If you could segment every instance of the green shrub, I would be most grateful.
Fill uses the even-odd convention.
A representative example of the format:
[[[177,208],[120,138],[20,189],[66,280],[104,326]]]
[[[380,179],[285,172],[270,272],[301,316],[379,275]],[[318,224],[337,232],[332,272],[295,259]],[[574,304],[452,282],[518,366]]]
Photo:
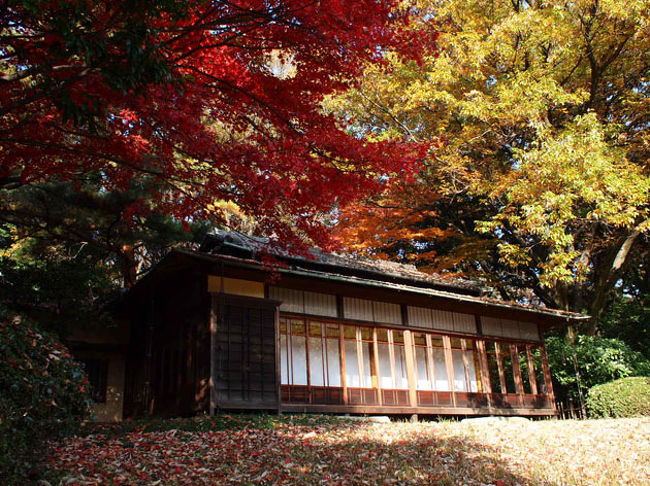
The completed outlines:
[[[587,396],[586,403],[587,409],[590,417],[631,417],[645,415],[650,415],[650,377],[628,377],[592,387],[589,391]]]
[[[68,350],[48,334],[40,331],[32,325],[17,318],[11,321],[0,319],[0,475],[3,479],[3,484],[24,484],[30,476],[38,473],[38,459],[42,457],[46,441],[72,431],[80,420],[88,416],[90,403],[88,393],[88,382],[82,370],[72,358]]]
[[[650,376],[650,362],[640,353],[632,349],[625,343],[618,339],[580,335],[574,344],[568,343],[565,338],[556,336],[547,338],[546,342],[551,372],[556,396],[561,400],[565,400],[570,397],[578,404],[576,368],[574,362],[575,357],[580,377],[580,384],[584,392],[596,385],[631,376]]]

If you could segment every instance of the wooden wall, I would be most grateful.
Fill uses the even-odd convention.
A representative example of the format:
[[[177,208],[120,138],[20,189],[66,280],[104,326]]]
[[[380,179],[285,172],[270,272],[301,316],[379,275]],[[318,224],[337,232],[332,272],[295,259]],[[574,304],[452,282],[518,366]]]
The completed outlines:
[[[213,381],[210,410],[214,411],[220,409],[269,409],[278,410],[280,405],[277,380],[276,341],[277,314],[276,303],[268,300],[220,294],[212,294],[211,332],[211,374]]]

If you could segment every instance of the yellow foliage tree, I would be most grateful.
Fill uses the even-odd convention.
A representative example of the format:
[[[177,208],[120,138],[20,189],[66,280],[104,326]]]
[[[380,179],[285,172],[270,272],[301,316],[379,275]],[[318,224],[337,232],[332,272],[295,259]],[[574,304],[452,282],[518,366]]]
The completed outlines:
[[[594,316],[593,331],[622,272],[649,246],[650,210],[650,1],[580,0],[576,2],[508,0],[419,0],[404,6],[417,12],[420,23],[431,24],[440,31],[438,55],[425,56],[421,65],[389,56],[386,65],[368,67],[361,88],[340,98],[328,100],[328,108],[354,123],[357,132],[378,139],[405,136],[413,140],[434,142],[430,157],[417,182],[396,185],[387,193],[359,207],[343,208],[337,230],[344,245],[355,251],[419,261],[425,270],[471,274],[484,279],[506,298],[540,302],[552,307],[588,313]]]

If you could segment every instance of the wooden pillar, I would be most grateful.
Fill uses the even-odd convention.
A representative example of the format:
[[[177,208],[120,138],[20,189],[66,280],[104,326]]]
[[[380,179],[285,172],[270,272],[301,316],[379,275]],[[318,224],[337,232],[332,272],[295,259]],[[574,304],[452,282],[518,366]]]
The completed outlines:
[[[491,394],[492,392],[490,379],[489,374],[489,367],[485,342],[485,341],[480,339],[476,341],[476,352],[477,350],[480,366],[480,371],[482,387],[484,393],[486,394],[488,403],[488,407],[492,408],[492,399]]]
[[[376,385],[378,396],[378,402],[380,406],[383,404],[383,399],[381,387],[381,379],[378,356],[379,356],[378,350],[377,329],[375,326],[372,333],[373,337],[373,357],[374,365],[376,372]]]
[[[355,327],[355,336],[357,363],[359,375],[359,387],[364,389],[363,382],[365,378],[364,362],[363,364],[362,350],[361,331],[359,327]]]
[[[471,381],[469,373],[469,362],[466,355],[467,347],[466,340],[461,338],[462,359],[464,370],[465,383],[466,385],[465,387],[467,392],[471,392]]]
[[[344,326],[340,324],[339,329],[340,330],[339,337],[339,346],[340,362],[341,378],[341,382],[343,390],[343,401],[344,405],[348,405],[347,377],[346,379],[346,362],[344,340]]]
[[[305,334],[304,339],[305,337],[306,364],[307,384],[308,402],[312,404],[312,395],[311,378],[310,355],[309,330],[309,325],[307,320],[303,320]]]
[[[217,313],[217,306],[216,297],[212,294],[210,294],[210,319],[209,323],[210,337],[210,369],[208,386],[209,388],[209,411],[210,415],[214,414],[217,407],[217,400],[214,380],[216,371],[216,355],[215,357],[217,341],[216,340],[218,320]]]
[[[544,377],[545,381],[546,388],[546,392],[548,396],[551,403],[551,408],[555,409],[555,404],[553,388],[550,370],[548,363],[548,358],[545,345],[543,343],[540,347]]]
[[[447,373],[449,384],[449,389],[452,393],[452,398],[453,406],[456,407],[456,401],[455,390],[454,377],[453,358],[451,348],[451,341],[449,335],[443,335],[443,341],[445,361],[446,365]]]
[[[274,324],[275,346],[275,366],[276,382],[277,404],[277,413],[282,414],[281,380],[281,358],[280,327],[280,314],[279,307],[275,307]]]
[[[510,344],[510,350],[513,372],[513,376],[515,384],[516,392],[519,397],[519,402],[522,407],[524,406],[523,397],[524,391],[521,373],[521,369],[519,363],[519,358],[516,344]]]
[[[417,407],[417,402],[416,379],[414,361],[414,352],[412,334],[410,330],[404,330],[404,345],[407,374],[409,389],[409,399],[411,407]]]
[[[526,345],[526,349],[528,368],[528,373],[531,390],[531,394],[538,395],[538,390],[535,372],[534,362],[531,351],[532,347],[531,345]]]
[[[494,343],[498,370],[501,390],[501,393],[504,394],[508,393],[505,375],[503,367],[502,356],[500,346],[498,342]]]
[[[435,375],[435,367],[433,350],[432,343],[432,339],[430,334],[426,334],[426,349],[427,365],[430,377],[429,383],[430,381],[431,390],[436,390]]]

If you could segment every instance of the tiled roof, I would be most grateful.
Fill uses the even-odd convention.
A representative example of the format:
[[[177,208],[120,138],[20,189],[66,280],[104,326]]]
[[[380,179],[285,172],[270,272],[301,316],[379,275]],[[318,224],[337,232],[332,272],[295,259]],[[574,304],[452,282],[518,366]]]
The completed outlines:
[[[269,246],[269,239],[247,236],[237,233],[218,230],[213,234],[208,235],[199,250],[203,252],[235,255],[245,253],[253,257],[263,252],[273,255],[284,262],[297,267],[314,268],[321,268],[330,272],[361,276],[371,276],[377,280],[407,282],[412,285],[446,289],[453,292],[475,295],[481,295],[481,287],[477,282],[455,278],[449,278],[436,274],[430,274],[419,271],[414,265],[356,256],[331,253],[325,253],[317,248],[311,248],[308,255],[296,255]]]

